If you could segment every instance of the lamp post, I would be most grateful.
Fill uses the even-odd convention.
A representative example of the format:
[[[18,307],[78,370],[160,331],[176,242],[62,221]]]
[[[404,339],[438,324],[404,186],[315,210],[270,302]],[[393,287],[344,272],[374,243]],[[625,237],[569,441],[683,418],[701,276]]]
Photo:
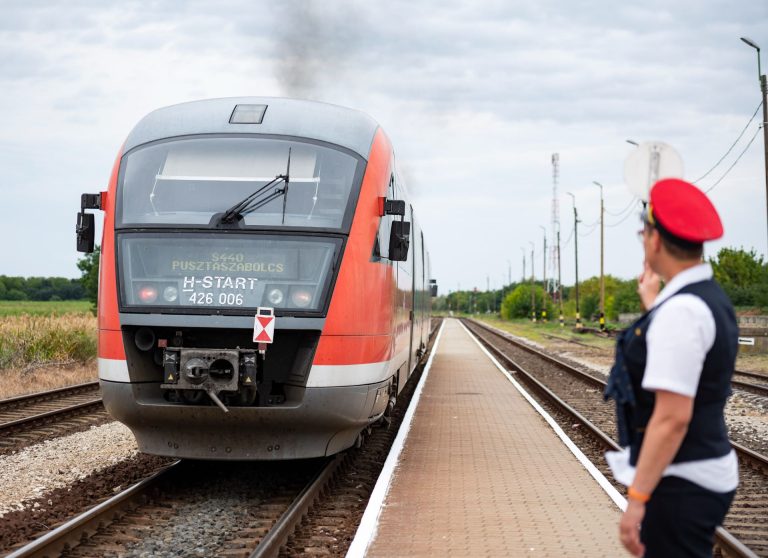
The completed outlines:
[[[759,83],[760,81],[763,115],[764,149],[765,172],[766,188],[766,202],[767,220],[768,218],[768,108],[767,104],[768,96],[768,85],[766,75],[761,72],[760,48],[756,43],[745,37],[741,37],[742,42],[757,50],[758,72]]]
[[[547,323],[547,310],[548,288],[547,280],[546,276],[547,254],[546,229],[544,226],[539,225],[543,232],[543,250],[542,254],[543,282],[544,294],[542,304],[541,318],[543,323]]]
[[[535,243],[528,241],[531,246],[531,273],[532,271],[531,280],[531,292],[532,314],[532,322],[536,323],[537,320],[536,315],[535,283],[535,270],[534,265],[535,261],[534,257],[535,247]]]
[[[599,326],[601,331],[605,331],[605,294],[604,271],[604,208],[603,185],[596,181],[592,183],[600,188],[600,305]]]
[[[556,222],[556,234],[557,270],[558,275],[557,282],[559,310],[559,319],[560,327],[564,329],[563,300],[562,291],[561,268],[560,245],[560,223],[558,219]]]
[[[579,291],[578,268],[578,221],[579,223],[574,194],[568,192],[567,194],[572,197],[574,214],[574,232],[575,254],[575,285],[576,307],[576,329],[580,329],[581,325],[579,301]]]

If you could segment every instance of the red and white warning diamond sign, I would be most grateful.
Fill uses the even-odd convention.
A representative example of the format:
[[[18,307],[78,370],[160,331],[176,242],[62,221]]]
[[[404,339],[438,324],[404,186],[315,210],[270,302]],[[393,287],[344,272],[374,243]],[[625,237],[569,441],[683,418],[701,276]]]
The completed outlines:
[[[274,338],[275,317],[273,308],[259,307],[256,314],[254,326],[253,341],[259,343],[272,343]]]

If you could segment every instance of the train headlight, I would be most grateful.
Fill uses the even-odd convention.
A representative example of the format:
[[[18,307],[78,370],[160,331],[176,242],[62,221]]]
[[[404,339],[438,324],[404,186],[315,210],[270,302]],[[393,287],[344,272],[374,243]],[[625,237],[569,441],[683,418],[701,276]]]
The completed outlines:
[[[138,291],[138,297],[141,302],[147,304],[154,303],[158,296],[158,289],[151,285],[145,285],[140,287]]]
[[[178,289],[174,286],[167,286],[163,291],[163,297],[166,302],[175,302],[178,298]]]
[[[310,291],[306,289],[302,288],[298,288],[293,290],[291,294],[291,301],[293,305],[299,308],[305,308],[309,306],[312,302],[312,295]]]
[[[269,302],[275,306],[278,306],[282,304],[285,298],[283,291],[277,288],[272,288],[267,295]]]

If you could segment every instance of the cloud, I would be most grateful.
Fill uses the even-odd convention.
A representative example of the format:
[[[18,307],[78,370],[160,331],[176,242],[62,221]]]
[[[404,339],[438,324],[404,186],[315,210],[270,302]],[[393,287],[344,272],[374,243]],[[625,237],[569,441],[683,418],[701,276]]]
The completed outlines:
[[[0,198],[7,213],[0,230],[6,239],[25,229],[25,246],[9,246],[0,274],[77,275],[71,230],[80,192],[104,189],[116,152],[134,124],[148,112],[164,105],[200,98],[248,94],[302,96],[358,108],[372,115],[390,135],[431,249],[434,272],[446,288],[484,286],[487,274],[495,284],[511,259],[514,277],[520,274],[520,246],[541,242],[540,224],[549,228],[552,186],[551,153],[561,155],[560,212],[564,237],[573,223],[567,191],[575,192],[585,225],[597,219],[599,193],[592,180],[603,182],[608,210],[618,211],[631,201],[623,185],[623,161],[632,148],[624,140],[664,139],[682,153],[688,177],[697,177],[716,162],[739,133],[759,101],[755,53],[737,39],[745,35],[768,46],[768,7],[764,2],[734,3],[723,0],[667,2],[660,0],[629,4],[592,0],[392,2],[245,1],[202,2],[136,1],[117,4],[83,0],[60,5],[39,1],[5,5],[0,32]],[[763,170],[759,139],[711,195],[723,214],[728,244],[766,250]],[[632,234],[638,221],[630,217],[607,233],[607,270],[624,277],[635,274],[640,253]],[[585,237],[580,269],[587,276],[597,273],[599,254],[594,233]],[[564,250],[563,277],[572,277],[572,243]],[[43,228],[29,226],[28,211],[32,204],[45,221]],[[711,186],[740,151],[740,146],[711,177]]]

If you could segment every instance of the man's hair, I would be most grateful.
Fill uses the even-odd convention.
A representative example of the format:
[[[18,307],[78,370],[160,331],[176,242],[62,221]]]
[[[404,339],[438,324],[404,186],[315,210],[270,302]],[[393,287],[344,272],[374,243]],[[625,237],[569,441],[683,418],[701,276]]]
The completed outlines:
[[[660,235],[663,244],[668,253],[674,258],[678,260],[701,260],[703,253],[703,244],[692,244],[686,243],[686,246],[682,246],[666,236],[667,235]]]

